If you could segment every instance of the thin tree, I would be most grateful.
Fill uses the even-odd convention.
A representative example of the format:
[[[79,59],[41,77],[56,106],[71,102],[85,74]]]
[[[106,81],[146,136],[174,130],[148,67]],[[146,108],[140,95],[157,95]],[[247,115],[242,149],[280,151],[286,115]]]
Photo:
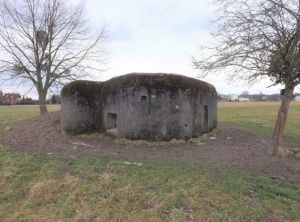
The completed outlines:
[[[51,103],[54,104],[58,103],[57,102],[56,95],[52,95],[51,99]]]
[[[218,71],[223,71],[230,72],[229,76],[233,79],[242,79],[251,82],[260,80],[265,77],[269,78],[273,82],[272,86],[282,84],[285,88],[273,133],[273,144],[270,153],[274,155],[277,154],[278,148],[282,139],[288,113],[290,103],[294,89],[300,82],[300,0],[217,0],[216,3],[220,4],[219,16],[213,23],[215,28],[211,35],[216,39],[216,44],[211,47],[202,48],[203,53],[209,53],[208,57],[193,58],[193,63],[196,68],[202,70],[205,76],[211,72]]]
[[[87,21],[84,17],[84,8],[82,4],[74,5],[65,0],[24,0],[18,1],[2,0],[0,4],[0,71],[2,81],[8,81],[12,83],[18,82],[20,84],[31,84],[37,91],[39,97],[40,113],[47,113],[46,98],[48,91],[52,86],[62,84],[68,81],[84,77],[88,75],[91,69],[95,69],[100,70],[96,67],[104,62],[106,53],[103,47],[105,36],[105,29],[101,28],[97,32],[93,34],[88,27]]]

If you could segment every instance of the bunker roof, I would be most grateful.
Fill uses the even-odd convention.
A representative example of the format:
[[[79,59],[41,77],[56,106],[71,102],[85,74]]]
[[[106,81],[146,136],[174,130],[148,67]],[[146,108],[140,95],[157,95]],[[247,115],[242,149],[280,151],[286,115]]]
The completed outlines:
[[[197,79],[181,75],[176,74],[160,73],[132,73],[120,76],[119,76],[103,82],[80,80],[74,81],[68,84],[63,88],[61,92],[62,96],[70,95],[76,93],[84,95],[101,94],[113,93],[117,93],[121,89],[146,87],[144,88],[162,89],[172,91],[180,89],[185,90],[189,89],[204,92],[209,92],[216,93],[215,87],[208,83]]]
[[[184,90],[188,89],[193,90],[198,90],[204,92],[211,92],[216,93],[215,87],[208,83],[197,79],[181,75],[176,74],[160,73],[131,73],[125,75],[119,76],[103,82],[102,89],[102,93],[108,92],[112,93],[118,91],[119,89],[132,87],[137,88],[141,87],[159,89],[164,89],[172,91],[180,89]]]
[[[76,93],[84,95],[89,94],[99,94],[101,89],[101,82],[92,81],[84,80],[77,80],[70,83],[63,87],[63,88],[61,91],[61,95],[64,96],[70,95]]]

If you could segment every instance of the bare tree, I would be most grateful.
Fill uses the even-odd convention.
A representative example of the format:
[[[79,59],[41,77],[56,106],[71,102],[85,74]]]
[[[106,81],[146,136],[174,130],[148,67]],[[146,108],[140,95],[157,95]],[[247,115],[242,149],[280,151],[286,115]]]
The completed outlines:
[[[72,80],[87,76],[90,69],[97,69],[96,66],[103,63],[105,58],[105,52],[103,45],[105,38],[105,28],[101,28],[96,34],[91,33],[88,27],[87,21],[84,17],[84,9],[83,5],[73,5],[69,2],[65,0],[26,0],[16,1],[2,0],[0,4],[0,71],[2,81],[16,81],[22,84],[32,84],[36,89],[39,97],[40,113],[42,114],[47,112],[46,101],[46,97],[50,87]]]
[[[241,94],[241,96],[249,96],[250,93],[247,91],[243,91]]]
[[[220,15],[213,23],[216,27],[212,34],[217,41],[216,45],[209,48],[202,48],[206,53],[209,52],[209,57],[193,58],[193,63],[196,68],[204,71],[204,75],[210,72],[223,70],[231,72],[230,77],[233,79],[243,79],[250,82],[259,80],[267,76],[275,85],[281,84],[285,86],[285,90],[273,134],[273,138],[274,144],[270,150],[273,155],[277,154],[278,147],[282,139],[288,113],[290,101],[291,101],[294,89],[300,82],[300,0],[217,0],[221,11]]]

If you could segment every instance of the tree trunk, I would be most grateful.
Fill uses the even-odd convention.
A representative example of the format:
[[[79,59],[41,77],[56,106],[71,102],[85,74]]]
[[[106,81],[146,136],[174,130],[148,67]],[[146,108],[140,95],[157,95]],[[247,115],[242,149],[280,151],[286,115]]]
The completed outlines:
[[[281,141],[283,137],[284,130],[286,123],[290,102],[291,101],[294,89],[294,87],[290,87],[286,86],[284,95],[283,95],[280,108],[278,114],[275,127],[273,133],[272,137],[273,141],[273,144],[270,149],[269,152],[271,155],[277,155],[278,151],[278,147],[280,146]]]
[[[43,90],[42,92],[39,92],[39,101],[40,113],[41,115],[47,113],[48,113],[47,107],[46,104],[46,98],[47,92],[46,94]]]

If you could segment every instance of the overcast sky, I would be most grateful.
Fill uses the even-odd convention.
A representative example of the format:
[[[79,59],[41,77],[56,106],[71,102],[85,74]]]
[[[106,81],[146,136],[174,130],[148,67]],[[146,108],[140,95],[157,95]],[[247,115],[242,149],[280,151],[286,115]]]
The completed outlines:
[[[109,38],[108,47],[111,53],[111,61],[108,67],[109,69],[97,78],[104,80],[114,76],[133,72],[159,72],[176,73],[195,77],[199,76],[199,70],[195,70],[192,65],[190,56],[198,56],[198,47],[202,44],[209,44],[213,41],[209,35],[210,26],[210,22],[214,17],[217,8],[212,4],[212,0],[112,0],[108,1],[94,0],[87,1],[87,12],[92,23],[96,26],[107,25],[109,30]],[[203,79],[215,85],[219,93],[234,94],[240,94],[244,89],[252,93],[277,93],[281,87],[266,88],[272,84],[267,80],[262,81],[250,86],[244,82],[237,82],[229,83],[226,79],[225,75],[220,74],[218,75],[211,75]]]
[[[105,67],[106,71],[93,77],[94,80],[105,80],[112,77],[132,72],[156,72],[177,73],[193,77],[197,77],[200,71],[193,69],[190,57],[198,54],[198,46],[202,44],[209,44],[212,40],[209,35],[210,22],[213,18],[216,9],[211,3],[212,0],[111,0],[87,0],[86,8],[86,12],[92,28],[99,29],[104,26],[108,26],[108,39],[106,47],[110,53],[110,63]],[[204,80],[211,83],[216,86],[218,92],[226,94],[239,94],[243,91],[247,90],[251,93],[277,93],[281,87],[275,87],[267,88],[270,84],[269,80],[262,81],[251,86],[246,83],[240,82],[229,83],[224,75],[220,74],[218,75],[211,75],[202,80]],[[21,93],[26,92],[21,89]]]

